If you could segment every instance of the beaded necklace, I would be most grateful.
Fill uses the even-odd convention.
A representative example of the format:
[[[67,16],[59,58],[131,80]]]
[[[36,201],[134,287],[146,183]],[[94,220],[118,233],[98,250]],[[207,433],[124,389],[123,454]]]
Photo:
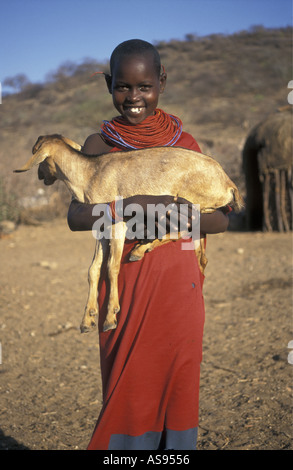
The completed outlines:
[[[179,139],[182,133],[182,121],[177,117],[169,114],[160,109],[156,109],[154,115],[148,117],[141,123],[134,125],[130,124],[126,119],[121,116],[116,117],[109,121],[103,121],[101,128],[101,133],[105,140],[113,144],[119,148],[136,149],[159,146],[173,146]]]

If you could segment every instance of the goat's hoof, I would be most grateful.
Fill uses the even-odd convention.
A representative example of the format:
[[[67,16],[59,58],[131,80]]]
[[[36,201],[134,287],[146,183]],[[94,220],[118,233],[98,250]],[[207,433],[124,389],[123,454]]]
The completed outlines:
[[[87,333],[95,329],[96,328],[96,324],[94,320],[90,320],[92,321],[86,323],[84,322],[81,323],[80,328],[81,333]]]
[[[113,322],[105,320],[103,327],[103,332],[105,332],[111,330],[116,329],[117,325],[117,320],[115,320],[111,321]]]
[[[142,259],[141,256],[134,254],[136,253],[131,253],[129,259],[130,262],[133,262],[138,261]]]

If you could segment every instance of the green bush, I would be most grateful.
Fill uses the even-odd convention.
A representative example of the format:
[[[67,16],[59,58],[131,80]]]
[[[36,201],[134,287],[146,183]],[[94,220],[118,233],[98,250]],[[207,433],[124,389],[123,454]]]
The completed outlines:
[[[0,222],[4,220],[8,220],[12,221],[17,222],[19,218],[20,210],[17,200],[17,196],[12,192],[8,191],[5,186],[3,179],[0,179]]]

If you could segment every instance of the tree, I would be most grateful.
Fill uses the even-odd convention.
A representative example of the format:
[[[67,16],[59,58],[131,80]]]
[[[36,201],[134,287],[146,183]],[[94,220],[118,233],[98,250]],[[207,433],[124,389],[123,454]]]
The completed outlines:
[[[17,74],[16,76],[4,78],[3,85],[7,87],[13,88],[16,92],[20,92],[24,90],[30,83],[30,82],[26,75],[22,74]]]

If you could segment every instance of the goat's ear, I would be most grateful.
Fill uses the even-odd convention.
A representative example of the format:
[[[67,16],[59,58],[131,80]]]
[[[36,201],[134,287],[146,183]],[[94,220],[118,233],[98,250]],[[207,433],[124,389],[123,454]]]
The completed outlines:
[[[19,173],[17,172],[22,172],[30,170],[33,166],[35,166],[39,164],[46,159],[49,155],[44,152],[38,151],[40,152],[36,152],[27,162],[24,166],[19,169],[14,170],[14,172]]]
[[[68,145],[73,148],[79,151],[81,151],[81,146],[75,142],[67,138],[63,137],[62,136],[63,141]]]

